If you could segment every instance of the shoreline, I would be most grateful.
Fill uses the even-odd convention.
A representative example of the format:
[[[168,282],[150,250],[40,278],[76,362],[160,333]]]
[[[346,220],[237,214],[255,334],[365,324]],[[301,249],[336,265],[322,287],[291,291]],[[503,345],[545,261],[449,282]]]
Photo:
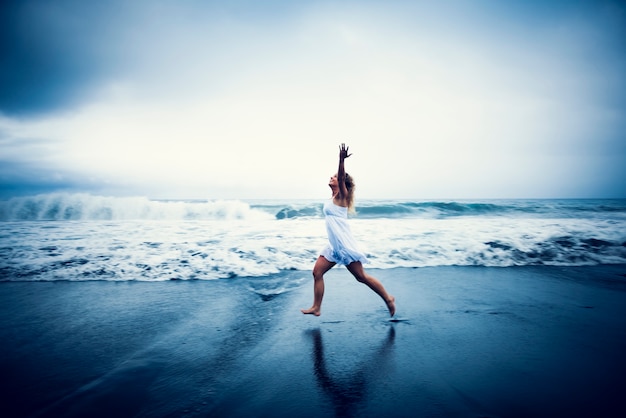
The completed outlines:
[[[411,269],[370,270],[396,298],[398,322],[390,322],[384,303],[373,292],[355,281],[344,268],[333,268],[326,276],[326,291],[321,317],[300,314],[299,309],[310,305],[313,290],[309,271],[258,278],[151,282],[0,282],[0,338],[6,342],[0,351],[1,399],[11,416],[286,416],[378,416],[392,413],[397,416],[586,416],[593,415],[616,416],[626,413],[626,403],[621,398],[621,384],[626,371],[626,264],[585,267],[430,267]]]

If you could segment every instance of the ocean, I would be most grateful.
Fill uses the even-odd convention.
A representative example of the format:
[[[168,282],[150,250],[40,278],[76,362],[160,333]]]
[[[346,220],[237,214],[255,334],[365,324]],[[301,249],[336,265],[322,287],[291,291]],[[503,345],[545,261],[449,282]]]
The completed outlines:
[[[301,200],[200,200],[178,201],[151,200],[144,197],[109,197],[86,194],[57,193],[0,200],[0,281],[144,281],[229,279],[266,276],[306,278],[327,238],[322,213],[323,201]],[[368,268],[387,269],[402,267],[459,266],[490,266],[501,267],[535,265],[578,266],[626,263],[626,200],[454,200],[438,201],[403,200],[357,200],[356,212],[350,219],[352,231],[370,260]],[[296,285],[291,281],[279,281],[278,287]]]
[[[299,309],[311,306],[312,290],[311,268],[327,240],[321,201],[170,201],[75,194],[47,194],[0,201],[0,341],[4,342],[0,356],[0,401],[5,416],[71,417],[160,416],[383,416],[393,409],[395,416],[626,416],[620,389],[626,370],[624,355],[626,335],[626,200],[487,200],[477,201],[359,200],[349,223],[371,262],[368,269],[396,299],[397,315],[392,321],[383,300],[341,268],[328,271],[322,316],[302,315]]]

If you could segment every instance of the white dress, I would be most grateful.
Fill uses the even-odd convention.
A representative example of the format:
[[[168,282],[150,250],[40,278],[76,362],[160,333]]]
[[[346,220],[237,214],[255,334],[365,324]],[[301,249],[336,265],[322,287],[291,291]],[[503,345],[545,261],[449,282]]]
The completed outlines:
[[[348,212],[347,208],[336,205],[331,200],[324,204],[323,210],[329,242],[326,246],[319,254],[324,256],[328,261],[343,265],[348,265],[353,262],[358,261],[364,263],[368,262],[367,258],[358,248],[356,241],[352,235],[348,222],[347,216]]]

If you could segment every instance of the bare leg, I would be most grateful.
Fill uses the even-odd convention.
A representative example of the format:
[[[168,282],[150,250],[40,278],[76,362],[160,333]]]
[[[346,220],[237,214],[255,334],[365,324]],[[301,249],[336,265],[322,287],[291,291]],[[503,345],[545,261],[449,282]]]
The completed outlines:
[[[312,272],[314,279],[314,299],[312,307],[308,309],[303,309],[300,311],[304,314],[312,314],[318,317],[321,313],[321,306],[324,293],[324,286],[323,275],[335,265],[336,263],[331,262],[322,256],[319,256],[315,264]]]
[[[390,313],[390,316],[394,316],[396,308],[395,305],[395,298],[391,295],[389,295],[380,281],[372,276],[366,273],[360,261],[356,261],[346,266],[347,268],[358,281],[365,284],[382,298],[385,302]]]

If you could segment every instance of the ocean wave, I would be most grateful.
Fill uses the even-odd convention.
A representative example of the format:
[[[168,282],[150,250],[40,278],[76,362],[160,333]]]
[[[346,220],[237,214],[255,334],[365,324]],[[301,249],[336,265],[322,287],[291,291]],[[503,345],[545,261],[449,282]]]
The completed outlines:
[[[183,222],[110,221],[100,222],[0,222],[0,281],[106,280],[111,281],[213,280],[268,276],[290,272],[299,272],[306,278],[327,239],[323,219],[305,218],[284,222],[271,218],[261,222],[225,222],[221,220],[194,220]],[[356,219],[351,222],[355,237],[370,260],[369,268],[387,269],[401,267],[462,266],[491,266],[502,267],[531,265],[576,266],[607,264],[626,264],[626,224],[609,219],[560,219],[458,218],[443,219]]]
[[[49,194],[12,199],[0,203],[0,256],[0,281],[91,280],[204,280],[267,276],[310,269],[327,241],[321,203],[309,201],[271,201],[247,203],[240,201],[156,201],[140,197],[128,198],[95,196],[84,194]],[[536,265],[571,266],[606,264],[626,264],[626,205],[624,200],[555,201],[523,201],[454,202],[361,201],[356,216],[350,221],[355,237],[370,260],[369,268],[452,266],[513,266]],[[279,281],[272,293],[280,292],[283,284]]]
[[[49,220],[58,221],[91,220],[263,220],[271,219],[280,220],[323,218],[321,201],[264,202],[247,202],[236,200],[194,201],[152,200],[145,197],[114,197],[100,196],[83,193],[53,193],[14,198],[0,202],[0,221],[32,221]],[[586,217],[626,219],[626,200],[501,200],[479,201],[405,201],[365,200],[357,202],[356,213],[351,217],[367,219],[386,219],[418,218],[441,219],[465,217],[500,217],[573,218]]]
[[[574,218],[582,216],[602,217],[611,216],[626,219],[626,200],[621,199],[609,200],[573,200],[497,200],[481,202],[471,201],[390,201],[368,200],[358,202],[355,217],[368,219],[381,218],[435,218],[439,219],[461,217],[537,217]],[[292,205],[281,207],[272,206],[276,219],[287,219],[317,217],[322,217],[322,203],[316,202],[307,204]],[[263,209],[270,209],[269,205]]]
[[[511,208],[505,205],[489,203],[467,203],[451,201],[452,202],[430,202],[404,202],[381,204],[366,204],[359,207],[357,211],[359,216],[368,217],[391,217],[424,216],[445,217],[452,216],[479,216],[489,214],[507,213],[511,211]]]
[[[511,211],[511,207],[488,203],[435,202],[362,201],[357,207],[355,217],[366,218],[394,218],[417,217],[438,217],[461,216],[480,216],[486,214],[505,214]],[[319,217],[323,216],[321,203],[314,203],[294,205],[277,208],[275,214],[276,219],[286,219]]]
[[[151,200],[145,197],[110,197],[79,193],[72,194],[64,193],[56,193],[24,197],[19,197],[0,202],[0,221],[28,221],[123,220],[231,220],[235,219],[252,220],[267,219],[271,217],[264,211],[251,208],[249,204],[238,200],[198,201],[165,201]]]
[[[322,204],[309,204],[307,205],[290,205],[286,207],[281,208],[276,212],[275,217],[277,219],[310,218],[315,217],[319,218],[323,216],[322,209]]]

